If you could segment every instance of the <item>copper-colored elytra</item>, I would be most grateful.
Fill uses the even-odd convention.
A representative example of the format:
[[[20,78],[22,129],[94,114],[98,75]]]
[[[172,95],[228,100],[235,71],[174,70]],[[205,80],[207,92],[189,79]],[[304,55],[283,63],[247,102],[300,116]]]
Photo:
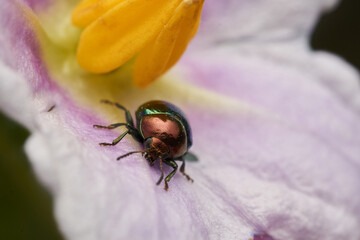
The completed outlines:
[[[162,120],[160,116],[152,115],[148,115],[150,116],[145,116],[141,122],[141,129],[143,132],[145,138],[151,136],[155,136],[159,139],[165,142],[169,148],[172,156],[179,156],[183,155],[186,151],[186,136],[182,133],[183,131],[177,122],[178,121],[172,121],[169,116]]]

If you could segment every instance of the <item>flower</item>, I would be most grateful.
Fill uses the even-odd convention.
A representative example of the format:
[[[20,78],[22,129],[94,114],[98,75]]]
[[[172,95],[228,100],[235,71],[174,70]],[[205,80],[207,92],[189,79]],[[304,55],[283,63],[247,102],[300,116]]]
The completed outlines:
[[[198,28],[201,14],[201,10],[204,0],[154,0],[150,1],[138,0],[122,0],[112,1],[100,0],[96,1],[90,0],[84,0],[77,6],[72,15],[72,19],[74,24],[80,27],[86,27],[81,36],[77,53],[78,63],[85,69],[90,72],[97,73],[104,73],[112,71],[131,59],[135,54],[139,53],[136,59],[134,70],[134,81],[137,86],[141,87],[145,87],[165,72],[176,63],[185,50],[190,40],[192,39]]]
[[[235,239],[266,238],[281,239],[359,239],[359,171],[359,78],[357,72],[340,59],[328,53],[314,52],[308,47],[308,34],[321,11],[332,6],[335,1],[327,0],[294,2],[284,1],[209,0],[204,4],[203,19],[198,35],[175,69],[145,90],[136,89],[131,83],[131,66],[127,65],[104,76],[90,74],[77,67],[75,53],[79,31],[71,26],[69,16],[74,4],[70,1],[6,1],[0,8],[1,48],[0,83],[0,109],[27,127],[32,133],[25,147],[31,162],[38,176],[54,196],[56,217],[62,231],[68,239]],[[123,113],[99,103],[100,98],[119,102],[133,111],[144,101],[157,98],[167,100],[181,107],[187,115],[193,130],[194,144],[192,150],[201,160],[197,163],[188,163],[186,171],[195,180],[194,184],[189,183],[178,173],[171,181],[168,193],[154,184],[160,174],[158,168],[151,168],[141,156],[132,155],[117,162],[116,157],[141,147],[130,137],[126,137],[114,148],[101,148],[98,143],[116,138],[122,132],[93,130],[92,124],[107,124],[124,120]],[[46,111],[54,105],[53,111]]]

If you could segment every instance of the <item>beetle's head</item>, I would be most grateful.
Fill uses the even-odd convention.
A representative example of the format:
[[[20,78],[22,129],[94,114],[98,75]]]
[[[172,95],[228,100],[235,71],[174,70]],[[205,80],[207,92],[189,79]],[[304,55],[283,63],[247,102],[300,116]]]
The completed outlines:
[[[154,137],[150,137],[145,140],[144,145],[145,151],[144,156],[146,160],[151,164],[149,165],[153,165],[156,159],[161,158],[165,159],[166,158],[168,157],[170,152],[168,146],[162,141],[158,138]]]
[[[167,145],[157,137],[150,137],[145,140],[144,145],[145,150],[130,152],[117,158],[117,160],[121,160],[120,159],[128,156],[135,153],[142,153],[144,157],[149,163],[152,167],[154,164],[155,160],[160,158],[165,159],[169,157],[170,153],[170,151]]]

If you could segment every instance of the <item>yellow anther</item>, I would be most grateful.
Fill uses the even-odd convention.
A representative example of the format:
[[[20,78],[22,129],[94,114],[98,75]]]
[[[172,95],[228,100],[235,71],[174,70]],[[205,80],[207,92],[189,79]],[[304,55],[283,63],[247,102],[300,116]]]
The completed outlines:
[[[78,5],[73,12],[72,19],[74,25],[85,28],[81,36],[78,47],[77,56],[79,65],[86,70],[93,73],[105,73],[113,70],[122,65],[136,55],[138,55],[135,62],[134,73],[135,84],[140,87],[145,87],[165,72],[177,62],[186,48],[188,44],[196,32],[199,24],[202,7],[204,0],[85,0]]]

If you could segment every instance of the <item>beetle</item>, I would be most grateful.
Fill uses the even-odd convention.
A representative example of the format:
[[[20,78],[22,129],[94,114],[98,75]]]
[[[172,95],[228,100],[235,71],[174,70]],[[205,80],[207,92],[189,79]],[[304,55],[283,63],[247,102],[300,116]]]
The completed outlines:
[[[130,152],[118,157],[117,161],[134,153],[141,153],[151,166],[154,166],[155,161],[159,159],[159,164],[161,175],[156,184],[159,185],[164,178],[163,163],[172,167],[173,171],[167,175],[164,181],[164,189],[167,191],[169,187],[168,183],[177,171],[178,167],[176,161],[182,161],[180,171],[189,181],[193,182],[193,179],[185,173],[185,156],[193,160],[197,160],[196,156],[188,152],[189,148],[192,146],[192,134],[190,126],[183,112],[177,107],[169,102],[157,100],[150,101],[143,104],[136,110],[136,128],[130,111],[118,103],[105,100],[101,100],[102,103],[114,106],[124,111],[125,115],[126,123],[115,123],[107,126],[93,125],[94,128],[109,129],[114,129],[123,125],[128,129],[110,143],[98,143],[102,146],[114,146],[122,140],[125,135],[129,134],[137,141],[143,145],[143,150]]]

